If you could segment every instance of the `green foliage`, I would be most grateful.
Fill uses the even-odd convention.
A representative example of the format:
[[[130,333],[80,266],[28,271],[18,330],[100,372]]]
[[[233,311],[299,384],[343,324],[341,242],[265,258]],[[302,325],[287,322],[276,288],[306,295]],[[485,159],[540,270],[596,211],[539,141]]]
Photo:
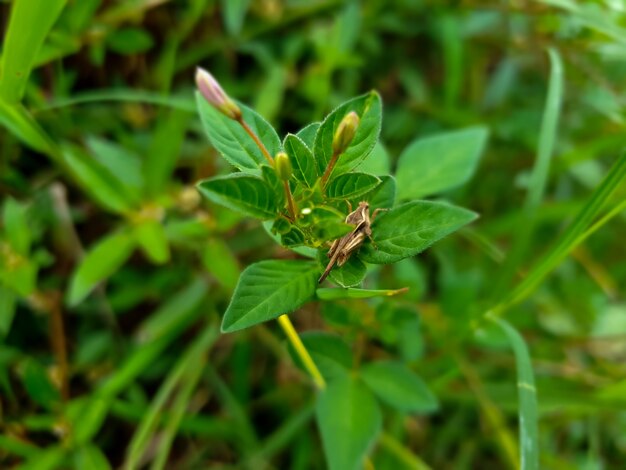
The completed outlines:
[[[419,138],[410,144],[398,158],[398,167],[396,173],[397,182],[401,190],[398,194],[398,199],[418,198],[443,192],[456,187],[465,183],[473,176],[486,143],[488,133],[486,128],[479,127],[459,131],[449,132],[423,138]]]
[[[620,3],[549,0],[498,5],[473,2],[295,1],[12,1],[1,2],[0,122],[0,468],[67,470],[129,468],[437,469],[442,468],[621,468],[624,458],[624,315],[625,253],[622,240],[626,194],[624,47],[626,15]],[[226,117],[206,101],[215,89],[239,99]],[[195,67],[208,67],[220,83],[193,95]]]
[[[413,373],[411,369],[400,363],[390,362],[374,362],[365,366],[361,372],[361,378],[382,401],[402,412],[423,413],[431,413],[438,408],[437,399],[418,376]]]
[[[316,285],[317,268],[316,264],[306,261],[290,261],[268,260],[253,264],[246,268],[242,273],[229,306],[224,314],[222,325],[222,332],[233,332],[266,321],[273,319],[283,314],[292,312],[313,297]]]
[[[329,468],[333,470],[362,468],[365,455],[373,443],[382,426],[382,416],[381,411],[373,395],[362,383],[348,375],[344,375],[330,384],[326,390],[322,392],[317,402],[316,413],[322,437],[323,444]]]

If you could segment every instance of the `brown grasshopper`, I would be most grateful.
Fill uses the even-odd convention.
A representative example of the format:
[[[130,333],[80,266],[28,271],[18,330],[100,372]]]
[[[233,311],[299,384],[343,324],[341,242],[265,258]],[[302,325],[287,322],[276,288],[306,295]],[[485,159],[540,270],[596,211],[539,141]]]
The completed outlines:
[[[364,242],[366,237],[373,241],[371,237],[372,233],[371,224],[379,211],[384,209],[376,209],[370,219],[369,210],[369,203],[365,201],[361,201],[357,209],[349,213],[345,220],[346,223],[355,225],[355,228],[349,233],[333,242],[327,255],[330,260],[319,280],[318,283],[322,283],[329,274],[335,264],[340,267],[347,262],[353,252],[357,251]]]

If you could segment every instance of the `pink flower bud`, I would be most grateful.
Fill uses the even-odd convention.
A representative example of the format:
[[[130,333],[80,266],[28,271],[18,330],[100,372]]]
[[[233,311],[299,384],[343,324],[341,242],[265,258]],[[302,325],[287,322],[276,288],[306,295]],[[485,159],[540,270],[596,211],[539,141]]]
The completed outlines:
[[[241,111],[237,104],[232,100],[226,94],[215,78],[207,71],[199,67],[197,67],[195,76],[197,87],[204,98],[221,113],[234,120],[239,120],[241,117]]]

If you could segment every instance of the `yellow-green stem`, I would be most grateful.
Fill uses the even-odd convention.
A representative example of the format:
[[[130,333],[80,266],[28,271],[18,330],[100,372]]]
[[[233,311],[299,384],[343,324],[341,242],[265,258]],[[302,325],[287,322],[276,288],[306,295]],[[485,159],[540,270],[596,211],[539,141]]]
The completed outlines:
[[[255,142],[267,160],[270,165],[273,166],[274,161],[272,156],[270,154],[267,149],[264,145],[260,140],[256,134],[245,121],[242,116],[237,120],[239,123]]]
[[[326,387],[326,383],[324,379],[309,353],[300,338],[289,318],[286,314],[284,314],[278,317],[278,321],[297,354],[313,380],[316,386],[320,390],[324,390]],[[370,459],[366,458],[364,462],[364,466],[366,470],[376,470]]]
[[[320,372],[296,331],[288,316],[285,314],[278,317],[278,321],[295,351],[313,380],[317,388],[321,390],[326,389],[326,383]]]

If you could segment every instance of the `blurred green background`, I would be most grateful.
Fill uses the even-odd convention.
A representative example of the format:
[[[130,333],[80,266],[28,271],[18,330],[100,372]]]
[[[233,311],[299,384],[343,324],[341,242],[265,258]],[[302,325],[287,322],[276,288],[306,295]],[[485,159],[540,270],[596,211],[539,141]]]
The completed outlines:
[[[444,195],[446,199],[480,213],[480,220],[418,257],[372,271],[365,282],[372,288],[410,287],[406,295],[381,302],[351,301],[309,305],[291,316],[298,330],[325,329],[341,333],[361,359],[400,358],[412,365],[439,398],[439,411],[423,416],[385,411],[386,441],[375,444],[372,460],[377,469],[418,468],[451,469],[518,468],[516,360],[505,338],[488,327],[466,336],[471,321],[545,259],[624,149],[626,90],[626,5],[620,0],[471,1],[165,0],[18,0],[0,2],[0,23],[4,34],[0,79],[0,189],[2,213],[0,245],[0,467],[37,469],[176,468],[326,468],[313,416],[314,389],[287,353],[282,332],[273,323],[226,336],[217,329],[241,270],[253,261],[294,256],[274,243],[258,223],[202,201],[194,188],[198,180],[230,170],[203,134],[192,95],[195,66],[209,69],[230,95],[253,107],[284,135],[320,119],[342,101],[376,88],[384,101],[382,172],[392,169],[401,150],[418,137],[480,124],[489,127],[489,141],[479,167],[469,184]],[[626,190],[622,184],[605,208],[618,207],[614,218],[573,250],[524,302],[508,310],[505,317],[521,331],[531,353],[537,386],[541,469],[622,469],[626,458],[626,307],[622,287],[626,281],[625,221],[621,209]],[[549,47],[557,51],[563,64],[562,103],[544,191],[533,175],[550,75]],[[523,256],[508,262],[517,243]],[[529,192],[540,198],[528,204]]]

